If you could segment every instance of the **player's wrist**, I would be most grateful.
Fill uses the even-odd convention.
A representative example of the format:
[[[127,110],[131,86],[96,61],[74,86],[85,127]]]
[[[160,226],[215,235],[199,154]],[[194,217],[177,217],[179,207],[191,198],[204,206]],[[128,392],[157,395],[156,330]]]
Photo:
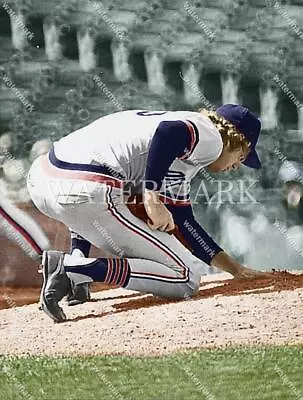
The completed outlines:
[[[160,198],[159,200],[160,193],[159,191],[151,190],[146,188],[144,189],[143,198],[144,204],[154,204],[156,205],[160,203]]]

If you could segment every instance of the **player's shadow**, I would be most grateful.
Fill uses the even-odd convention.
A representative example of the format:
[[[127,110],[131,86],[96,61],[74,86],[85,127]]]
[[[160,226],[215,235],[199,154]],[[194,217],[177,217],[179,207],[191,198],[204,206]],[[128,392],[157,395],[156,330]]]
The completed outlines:
[[[101,313],[97,314],[90,314],[74,317],[76,318],[69,319],[65,322],[75,322],[87,319],[94,318],[102,318],[108,315],[110,315],[137,309],[146,308],[160,305],[164,304],[175,303],[180,302],[185,300],[183,299],[171,299],[171,300],[155,297],[151,295],[147,297],[142,297],[146,295],[140,295],[140,298],[133,300],[128,301],[124,303],[115,304],[112,306],[114,310]],[[117,299],[116,297],[112,299]],[[194,298],[190,299],[193,300]]]
[[[170,299],[157,297],[150,295],[132,294],[128,297],[138,297],[125,302],[119,303],[113,305],[113,310],[97,314],[89,314],[76,317],[68,320],[70,322],[75,322],[86,319],[95,318],[101,318],[110,315],[128,311],[175,303],[186,301],[195,301],[201,299],[208,298],[220,295],[231,296],[242,294],[242,295],[256,293],[268,293],[278,289],[276,286],[277,280],[273,276],[273,279],[264,279],[252,281],[248,280],[239,281],[235,279],[209,282],[201,286],[199,292],[191,298],[183,299]],[[113,297],[109,299],[119,299],[119,297]],[[120,296],[120,297],[125,298],[128,296]]]

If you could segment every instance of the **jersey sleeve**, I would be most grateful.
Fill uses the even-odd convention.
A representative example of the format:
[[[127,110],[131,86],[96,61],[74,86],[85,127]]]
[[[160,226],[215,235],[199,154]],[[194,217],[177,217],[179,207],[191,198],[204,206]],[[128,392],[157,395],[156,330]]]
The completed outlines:
[[[152,190],[160,190],[164,177],[167,173],[171,165],[176,158],[182,158],[188,151],[188,149],[192,147],[192,133],[186,122],[179,120],[174,121],[162,121],[159,125],[152,139],[149,150],[145,174],[145,188]]]
[[[184,153],[179,157],[177,157],[181,160],[186,160],[190,158],[199,142],[199,131],[196,124],[195,125],[192,121],[186,120],[182,122],[184,122],[185,125],[186,124],[190,137],[188,142],[188,146],[185,149]]]
[[[184,172],[171,168],[170,168],[164,178],[163,183],[160,190],[160,194],[159,199],[165,204],[170,204],[180,206],[186,206],[190,205],[190,182],[187,180]]]
[[[200,115],[197,117],[192,117],[184,121],[186,124],[190,133],[190,141],[186,152],[179,158],[182,160],[186,160],[192,164],[195,165],[207,166],[219,157],[223,148],[223,142],[220,134],[213,123],[205,116]]]
[[[191,205],[187,205],[186,207],[180,207],[176,205],[167,204],[166,206],[172,214],[175,222],[178,226],[179,230],[186,241],[190,245],[193,250],[193,254],[198,258],[210,265],[212,260],[220,251],[224,251],[207,233],[199,224],[195,219]]]

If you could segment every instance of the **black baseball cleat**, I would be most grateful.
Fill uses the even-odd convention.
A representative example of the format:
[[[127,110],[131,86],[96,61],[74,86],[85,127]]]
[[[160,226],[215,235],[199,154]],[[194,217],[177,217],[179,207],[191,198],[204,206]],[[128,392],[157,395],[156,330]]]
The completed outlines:
[[[70,291],[68,294],[66,299],[69,306],[72,306],[85,303],[85,302],[90,301],[91,297],[90,292],[90,284],[88,283],[82,283],[80,284],[72,284],[71,287]]]
[[[40,307],[46,314],[56,322],[63,322],[67,319],[62,309],[58,304],[60,300],[70,292],[71,288],[71,284],[70,280],[65,272],[63,263],[64,257],[64,253],[59,251],[43,251],[42,270],[44,280],[41,292],[40,301]]]

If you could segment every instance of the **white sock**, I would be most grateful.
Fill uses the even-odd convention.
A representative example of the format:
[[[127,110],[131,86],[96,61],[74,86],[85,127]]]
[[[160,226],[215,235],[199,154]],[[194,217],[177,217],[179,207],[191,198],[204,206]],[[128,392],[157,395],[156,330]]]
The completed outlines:
[[[83,252],[79,249],[76,248],[76,250],[75,248],[71,254],[72,256],[81,257],[85,257]]]
[[[90,264],[96,260],[95,258],[86,258],[83,256],[77,256],[73,254],[72,255],[66,254],[64,256],[64,266],[73,266]]]

